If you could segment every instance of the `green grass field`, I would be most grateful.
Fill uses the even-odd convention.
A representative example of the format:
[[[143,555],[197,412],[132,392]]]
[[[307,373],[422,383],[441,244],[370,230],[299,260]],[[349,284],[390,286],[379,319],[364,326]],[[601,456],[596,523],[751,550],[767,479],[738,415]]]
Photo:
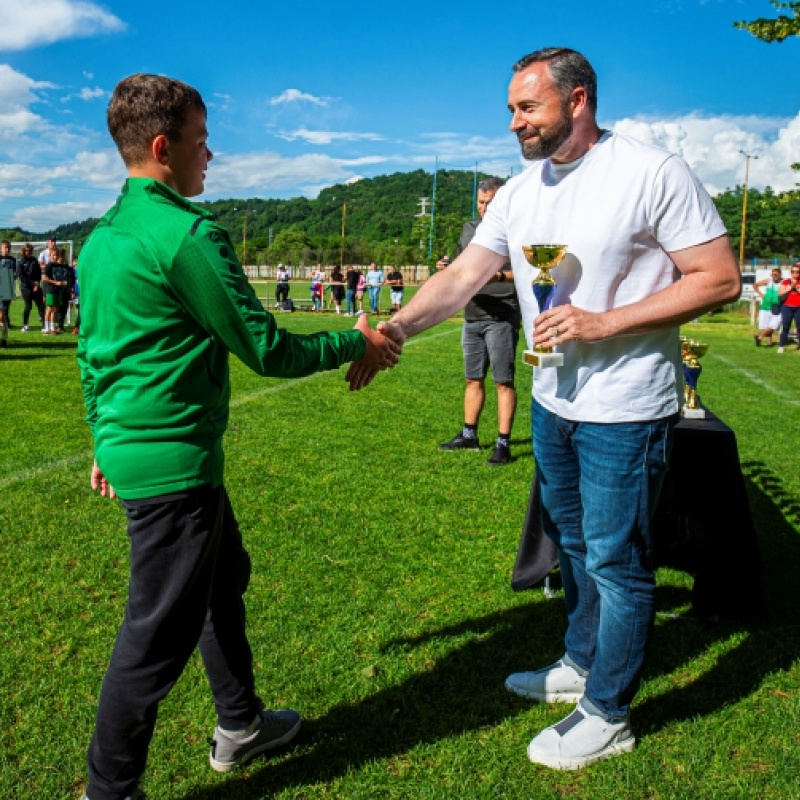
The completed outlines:
[[[462,383],[458,321],[447,322],[409,342],[401,366],[356,395],[347,392],[343,370],[292,382],[260,379],[234,361],[231,425],[226,438],[228,487],[255,565],[247,603],[259,688],[269,705],[296,707],[307,720],[295,746],[226,777],[210,771],[206,756],[216,718],[197,655],[162,706],[143,786],[151,800],[234,800],[308,798],[493,798],[687,798],[800,798],[800,458],[800,355],[754,347],[745,318],[721,314],[684,329],[711,345],[700,386],[704,402],[735,430],[764,557],[768,618],[705,628],[688,617],[691,576],[672,570],[659,571],[658,615],[640,694],[631,715],[639,746],[633,753],[572,774],[530,765],[524,751],[532,736],[567,713],[564,707],[531,704],[503,690],[508,672],[538,667],[561,654],[565,619],[561,599],[547,600],[539,590],[515,594],[509,584],[533,470],[529,429],[530,371],[519,369],[520,408],[513,436],[514,463],[494,471],[484,466],[497,428],[491,392],[482,423],[483,453],[439,453],[436,444],[453,436],[461,423]],[[49,337],[19,331],[20,303],[14,303],[11,348],[0,352],[0,396],[5,422],[0,431],[0,799],[61,800],[80,797],[97,694],[126,596],[127,556],[124,515],[119,504],[92,495],[88,483],[92,444],[84,423],[73,336]],[[298,333],[352,323],[337,315],[285,314],[278,321]],[[697,492],[714,463],[697,463]]]

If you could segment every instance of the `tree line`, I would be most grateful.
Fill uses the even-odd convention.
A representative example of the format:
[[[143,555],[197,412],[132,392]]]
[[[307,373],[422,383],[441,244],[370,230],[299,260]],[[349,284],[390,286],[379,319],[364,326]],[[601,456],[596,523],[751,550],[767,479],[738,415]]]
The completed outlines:
[[[374,260],[381,264],[432,264],[447,252],[453,257],[463,223],[473,217],[474,177],[473,172],[444,170],[437,173],[436,202],[432,227],[429,201],[426,215],[421,216],[420,198],[433,196],[433,175],[422,170],[373,178],[323,189],[315,200],[301,197],[286,200],[253,198],[244,200],[232,198],[203,203],[229,231],[240,259],[244,259],[245,237],[247,263],[335,264],[343,257],[344,263],[366,264]],[[800,190],[777,193],[768,187],[763,190],[748,189],[747,225],[745,258],[800,258]],[[88,219],[36,234],[17,228],[0,232],[1,237],[16,241],[46,239],[51,234],[60,240],[74,240],[79,249],[98,220]],[[741,228],[743,189],[738,186],[713,198],[728,230],[734,249],[738,254]],[[345,225],[344,249],[342,253],[342,217]],[[478,172],[478,182],[487,176]]]

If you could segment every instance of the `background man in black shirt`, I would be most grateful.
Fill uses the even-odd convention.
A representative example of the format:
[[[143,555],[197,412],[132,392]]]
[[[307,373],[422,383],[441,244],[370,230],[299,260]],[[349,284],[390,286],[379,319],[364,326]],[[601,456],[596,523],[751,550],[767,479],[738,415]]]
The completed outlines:
[[[510,263],[506,262],[490,281],[470,301],[463,312],[465,321],[462,336],[466,385],[464,401],[464,425],[462,431],[451,440],[439,445],[440,450],[479,450],[477,430],[479,420],[485,401],[485,377],[490,363],[498,397],[498,436],[493,453],[487,463],[491,466],[500,466],[511,462],[510,437],[517,401],[514,383],[516,351],[521,321],[521,315]],[[457,256],[469,245],[489,204],[504,181],[491,177],[479,183],[477,199],[479,217],[465,224],[458,245]]]

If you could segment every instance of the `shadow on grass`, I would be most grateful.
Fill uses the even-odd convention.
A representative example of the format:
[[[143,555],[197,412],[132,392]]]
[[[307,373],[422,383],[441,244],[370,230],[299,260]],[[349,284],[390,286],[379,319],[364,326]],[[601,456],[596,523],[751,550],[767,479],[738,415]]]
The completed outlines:
[[[466,621],[413,638],[392,640],[384,646],[384,652],[411,649],[430,640],[467,636],[471,639],[439,660],[429,671],[418,673],[401,684],[382,689],[360,702],[335,706],[319,719],[306,722],[295,745],[299,752],[278,764],[263,762],[263,766],[247,775],[233,776],[225,785],[203,788],[186,795],[187,800],[264,798],[291,787],[332,782],[371,761],[396,757],[419,745],[455,737],[467,731],[493,726],[524,711],[530,704],[509,694],[504,688],[505,676],[529,663],[533,644],[543,660],[558,656],[562,648],[564,621],[562,602],[537,603]]]
[[[226,784],[195,790],[185,800],[245,800],[268,797],[292,787],[332,782],[370,762],[400,755],[417,746],[497,724],[529,708],[529,703],[506,692],[503,686],[507,673],[548,663],[562,654],[565,617],[561,598],[547,602],[541,601],[463,622],[414,637],[401,637],[385,643],[383,653],[408,650],[438,639],[469,637],[467,642],[438,661],[429,671],[418,673],[400,685],[385,688],[357,703],[334,706],[321,718],[307,722],[295,745],[297,753],[274,765],[265,760],[248,774],[234,775]],[[781,480],[758,461],[743,465],[765,566],[764,587],[770,616],[753,621],[705,626],[684,615],[660,620],[652,636],[643,679],[648,680],[684,669],[716,642],[727,642],[736,633],[746,632],[741,642],[732,646],[699,678],[636,704],[631,715],[638,735],[653,734],[673,722],[710,714],[755,692],[772,672],[789,669],[800,656],[800,586],[793,575],[800,560],[800,541],[794,525],[800,517],[800,504],[783,490]],[[690,589],[659,585],[656,598],[657,610],[662,614],[690,603]]]
[[[691,682],[644,701],[634,708],[633,721],[640,733],[652,733],[673,722],[711,713],[724,706],[735,703],[756,691],[771,673],[787,670],[800,658],[800,586],[796,579],[797,565],[800,561],[800,537],[796,528],[800,515],[800,504],[784,490],[782,481],[760,461],[742,463],[764,566],[762,582],[767,608],[766,616],[737,623],[727,622],[712,627],[683,624],[682,634],[676,635],[672,626],[657,626],[650,644],[644,678],[671,673],[716,642],[724,642],[737,633],[746,633],[742,641],[719,657],[713,667]],[[742,593],[754,592],[758,576],[753,576],[753,584],[740,586]]]

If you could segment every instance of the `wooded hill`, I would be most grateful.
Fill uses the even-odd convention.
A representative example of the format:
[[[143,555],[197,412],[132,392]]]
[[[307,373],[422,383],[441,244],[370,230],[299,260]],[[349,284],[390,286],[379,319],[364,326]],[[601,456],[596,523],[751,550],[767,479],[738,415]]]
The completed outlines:
[[[364,264],[374,260],[379,263],[413,264],[434,262],[447,251],[452,257],[463,223],[473,217],[473,172],[440,170],[437,180],[432,258],[428,258],[430,216],[420,217],[420,198],[433,196],[433,175],[422,170],[372,178],[324,189],[314,201],[301,197],[284,200],[251,198],[246,200],[229,199],[203,203],[229,231],[241,259],[246,215],[247,263],[338,263],[340,257],[343,205],[347,205],[344,262]],[[749,189],[745,258],[800,257],[800,190],[775,194],[769,187],[763,191]],[[738,255],[742,212],[742,188],[737,187],[714,198]],[[93,218],[38,234],[17,229],[1,232],[2,237],[14,240],[44,240],[50,234],[82,244],[97,222]],[[479,172],[478,181],[487,176]]]

